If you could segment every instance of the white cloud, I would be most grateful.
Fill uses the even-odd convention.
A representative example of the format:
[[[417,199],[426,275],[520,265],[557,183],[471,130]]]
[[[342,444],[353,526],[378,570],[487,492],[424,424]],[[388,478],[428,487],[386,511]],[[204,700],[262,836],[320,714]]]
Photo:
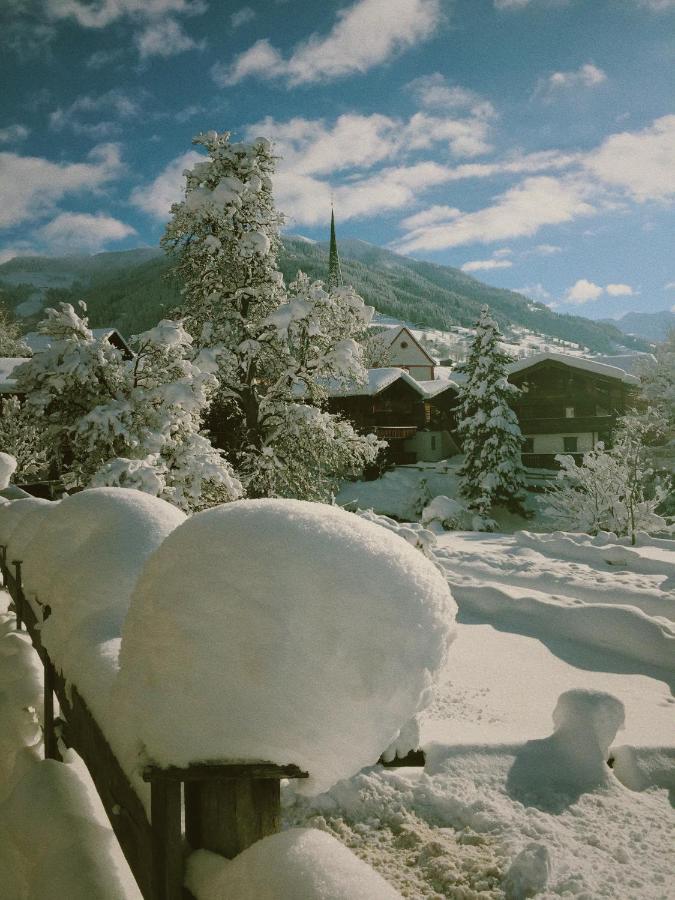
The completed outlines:
[[[655,12],[664,12],[675,9],[675,0],[638,0],[639,5]]]
[[[664,285],[664,290],[675,290],[675,281],[668,283]]]
[[[603,291],[602,287],[584,278],[577,281],[566,293],[566,299],[570,304],[581,305],[587,302],[598,299],[602,295]]]
[[[461,215],[461,211],[457,208],[444,205],[435,205],[402,220],[399,225],[407,230],[413,230],[440,222],[446,222],[455,218]]]
[[[591,63],[586,63],[577,70],[569,71],[557,71],[540,80],[535,91],[535,95],[541,96],[546,100],[550,100],[562,91],[575,90],[596,87],[607,81],[607,75],[603,70]]]
[[[458,85],[449,84],[444,76],[440,73],[435,73],[430,75],[417,78],[410,82],[406,87],[423,107],[428,109],[455,110],[466,110],[476,117],[491,118],[496,117],[496,111],[491,102],[475,92]]]
[[[118,119],[127,119],[138,115],[140,111],[138,102],[117,89],[113,89],[103,94],[97,95],[79,95],[68,108],[59,107],[49,115],[49,125],[52,130],[61,131],[67,128],[78,134],[95,139],[100,139],[111,136],[119,131],[119,122],[100,117],[111,114]]]
[[[171,205],[182,200],[184,187],[183,171],[205,157],[195,151],[188,151],[170,162],[159,175],[148,185],[134,189],[130,199],[131,203],[159,221],[164,222],[169,218]]]
[[[395,54],[432,36],[441,19],[441,0],[358,0],[350,6],[339,11],[337,22],[325,37],[315,33],[295,47],[287,60],[267,39],[260,40],[236,58],[231,66],[215,65],[212,70],[213,79],[221,86],[234,85],[250,75],[266,79],[285,79],[290,86],[321,81],[328,81],[355,73],[362,73],[376,65],[384,62]]]
[[[94,215],[83,213],[75,213],[63,212],[37,231],[37,235],[46,245],[50,252],[60,252],[76,250],[94,252],[99,251],[112,242],[122,240],[137,233],[134,228],[112,217],[101,214]]]
[[[236,29],[253,20],[256,16],[255,11],[249,6],[244,6],[230,16],[231,27]]]
[[[528,252],[533,255],[550,256],[562,252],[562,248],[558,245],[546,244],[538,244]]]
[[[202,14],[206,9],[206,4],[198,0],[135,0],[101,0],[94,4],[81,2],[81,0],[46,0],[46,10],[53,19],[73,18],[81,27],[98,29],[106,27],[122,18],[145,19],[162,18],[170,14]]]
[[[149,25],[135,36],[135,42],[141,59],[157,56],[167,58],[192,49],[202,49],[204,46],[203,42],[198,43],[186,33],[182,26],[174,18],[168,18]]]
[[[52,212],[57,202],[67,195],[85,191],[94,192],[118,176],[122,170],[119,148],[116,144],[104,144],[92,149],[87,162],[79,163],[55,163],[40,157],[24,157],[11,153],[0,153],[0,195],[4,198],[0,208],[0,227],[9,227],[44,216]]]
[[[635,293],[633,289],[630,285],[619,283],[607,284],[605,290],[611,296],[631,296]]]
[[[511,11],[523,9],[530,4],[531,0],[494,0],[495,8],[499,10],[507,10]]]
[[[675,115],[667,115],[656,120],[642,131],[620,133],[609,136],[598,149],[586,155],[584,165],[588,172],[610,185],[623,189],[638,201],[665,200],[675,196]]]
[[[29,136],[29,129],[22,125],[18,124],[0,128],[0,143],[12,143],[24,140]]]
[[[461,266],[461,270],[465,272],[469,272],[507,268],[512,267],[513,263],[507,259],[493,259],[469,261],[465,263]]]
[[[439,250],[471,243],[487,243],[532,235],[545,226],[565,223],[578,217],[592,214],[595,210],[586,200],[586,186],[573,179],[560,179],[549,176],[529,177],[499,196],[492,205],[477,211],[463,214],[450,221],[411,230],[393,245],[400,251],[407,252]]]

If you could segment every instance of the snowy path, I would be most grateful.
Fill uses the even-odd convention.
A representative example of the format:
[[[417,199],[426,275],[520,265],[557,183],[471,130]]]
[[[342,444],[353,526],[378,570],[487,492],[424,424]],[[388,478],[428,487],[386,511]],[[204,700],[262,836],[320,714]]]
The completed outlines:
[[[598,547],[589,539],[575,541],[565,536],[520,534],[506,535],[452,532],[439,536],[435,552],[460,607],[460,622],[485,622],[503,630],[535,636],[564,658],[571,651],[565,642],[573,641],[576,655],[580,646],[594,649],[595,655],[583,666],[606,671],[638,672],[673,684],[675,665],[675,552],[663,546],[631,548],[613,544]]]

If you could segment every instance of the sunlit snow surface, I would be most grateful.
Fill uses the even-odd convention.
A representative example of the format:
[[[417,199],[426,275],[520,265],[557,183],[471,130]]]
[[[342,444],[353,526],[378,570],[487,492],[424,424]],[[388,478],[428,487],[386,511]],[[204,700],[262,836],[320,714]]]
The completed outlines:
[[[318,828],[339,839],[382,874],[403,896],[417,900],[521,898],[668,900],[672,897],[672,841],[675,794],[675,706],[670,686],[674,680],[675,554],[673,542],[642,538],[635,549],[609,536],[451,532],[439,535],[432,551],[459,601],[458,635],[435,700],[422,717],[421,732],[427,755],[427,768],[368,768],[316,798],[298,797],[290,784],[284,791],[284,825]],[[28,835],[42,828],[42,805],[33,799],[39,737],[30,708],[39,704],[39,672],[24,639],[6,633],[0,640],[0,770],[13,789],[27,775],[22,819],[5,789],[0,797],[0,859],[15,877],[17,900],[51,895],[28,893]],[[593,692],[589,701],[603,709],[609,694],[621,702],[626,725],[609,739],[613,770],[601,764],[604,755],[576,700],[566,707],[568,738],[563,741],[552,717],[561,695],[578,688]],[[93,885],[107,866],[121,867],[103,833],[97,833],[92,860],[86,846],[59,843],[63,865],[58,884],[63,896],[81,897],[85,875]],[[65,810],[80,810],[82,828],[97,831],[100,819],[83,806],[79,787],[59,782],[66,809],[53,809],[55,836],[67,833]],[[228,886],[226,861],[221,876],[201,881],[197,900],[241,900],[248,895]],[[109,878],[110,892],[95,896],[134,897],[123,875]],[[306,896],[333,899],[341,894],[313,891]],[[315,866],[327,863],[316,850]]]

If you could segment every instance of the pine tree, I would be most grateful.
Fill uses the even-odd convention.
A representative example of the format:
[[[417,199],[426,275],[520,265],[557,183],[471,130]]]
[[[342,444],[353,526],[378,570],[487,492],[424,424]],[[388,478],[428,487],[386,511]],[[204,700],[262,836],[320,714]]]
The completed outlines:
[[[356,474],[376,457],[380,444],[373,436],[361,436],[347,423],[321,409],[326,379],[365,380],[362,348],[357,339],[364,332],[373,312],[351,288],[338,287],[327,292],[320,282],[311,283],[301,273],[288,291],[276,263],[282,217],[274,207],[271,179],[275,163],[269,142],[261,138],[250,144],[230,143],[229,134],[210,132],[194,138],[209,154],[187,172],[185,200],[175,205],[162,243],[175,260],[174,272],[184,286],[186,320],[198,348],[211,354],[220,386],[215,406],[220,420],[219,437],[249,496],[289,496],[319,500],[328,499],[339,477]]]
[[[467,361],[457,370],[467,376],[466,381],[460,388],[458,402],[458,430],[462,440],[465,459],[459,471],[461,494],[480,516],[487,516],[494,504],[502,504],[515,511],[521,511],[524,494],[524,478],[520,455],[522,438],[516,415],[509,405],[519,390],[507,381],[506,366],[510,359],[497,345],[501,337],[497,323],[490,315],[488,307],[484,306],[476,326],[476,332]]]

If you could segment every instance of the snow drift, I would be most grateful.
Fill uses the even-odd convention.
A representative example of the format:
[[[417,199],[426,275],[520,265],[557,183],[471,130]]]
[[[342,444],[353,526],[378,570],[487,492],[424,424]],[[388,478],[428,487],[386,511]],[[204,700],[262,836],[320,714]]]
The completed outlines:
[[[398,900],[402,896],[367,864],[335,838],[317,829],[295,828],[260,840],[231,861],[203,850],[193,853],[188,863],[186,885],[198,900]]]
[[[206,760],[264,760],[280,764],[294,763],[311,772],[305,790],[317,792],[373,763],[415,713],[431,700],[431,689],[446,660],[455,608],[446,582],[431,562],[393,533],[338,508],[292,500],[239,501],[194,515],[171,534],[147,563],[137,585],[123,632],[116,701],[135,718],[135,727],[148,755],[160,765],[183,765]]]

